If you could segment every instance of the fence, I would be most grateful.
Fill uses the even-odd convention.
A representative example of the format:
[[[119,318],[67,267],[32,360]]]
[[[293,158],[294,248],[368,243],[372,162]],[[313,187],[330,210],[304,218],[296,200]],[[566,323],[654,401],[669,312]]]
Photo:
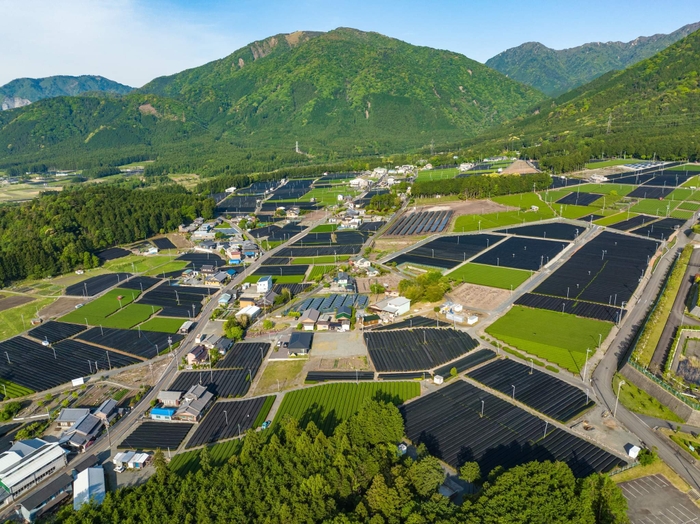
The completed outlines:
[[[653,381],[658,385],[695,410],[700,410],[700,403],[693,401],[684,394],[680,392],[666,382],[650,372],[647,369],[632,361],[628,361],[628,364],[638,371],[640,372]]]

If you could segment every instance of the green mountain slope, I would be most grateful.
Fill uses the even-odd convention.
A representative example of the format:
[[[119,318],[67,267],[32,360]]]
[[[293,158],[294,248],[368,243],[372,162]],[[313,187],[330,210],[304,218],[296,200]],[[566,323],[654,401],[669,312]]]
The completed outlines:
[[[486,65],[512,78],[554,97],[589,82],[610,71],[623,69],[657,53],[700,28],[700,22],[685,26],[669,34],[658,34],[648,37],[641,37],[629,42],[596,42],[569,49],[557,50],[551,49],[538,42],[529,42],[503,52],[486,61]]]
[[[84,75],[82,76],[54,76],[43,78],[26,78],[16,79],[0,87],[0,104],[3,110],[22,106],[42,99],[63,96],[75,96],[87,92],[104,92],[118,94],[128,94],[133,88],[99,76]]]
[[[552,167],[557,171],[578,167],[590,157],[624,152],[649,158],[655,154],[666,159],[700,157],[700,143],[698,131],[700,115],[700,30],[653,56],[620,72],[611,72],[552,101],[542,104],[537,115],[517,120],[489,133],[485,144],[503,144],[506,137],[524,154],[532,158],[544,158],[546,166]]]
[[[326,33],[298,33],[279,35],[250,45],[221,60],[168,77],[159,78],[124,97],[90,96],[45,100],[22,109],[0,113],[0,164],[79,158],[84,153],[100,150],[103,158],[137,152],[157,155],[163,163],[182,162],[187,154],[207,166],[228,155],[238,155],[245,150],[292,151],[297,139],[303,152],[329,158],[366,152],[392,152],[436,142],[472,137],[523,112],[544,99],[544,95],[458,53],[415,46],[374,33],[366,33],[350,29],[339,29]],[[190,169],[198,167],[187,160]]]

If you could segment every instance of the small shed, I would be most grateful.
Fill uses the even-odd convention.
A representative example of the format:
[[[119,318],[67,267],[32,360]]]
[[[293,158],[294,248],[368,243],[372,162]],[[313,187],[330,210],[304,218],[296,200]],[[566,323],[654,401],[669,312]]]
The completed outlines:
[[[132,469],[140,469],[146,466],[150,460],[150,455],[146,453],[135,453],[133,457],[128,461],[128,467]]]

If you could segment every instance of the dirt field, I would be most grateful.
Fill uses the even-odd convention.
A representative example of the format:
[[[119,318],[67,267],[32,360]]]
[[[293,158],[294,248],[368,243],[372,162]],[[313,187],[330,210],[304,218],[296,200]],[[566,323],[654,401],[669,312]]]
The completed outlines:
[[[359,293],[369,293],[370,283],[380,283],[388,290],[398,290],[398,285],[402,278],[401,276],[391,273],[375,278],[370,279],[368,278],[356,278]],[[370,296],[370,302],[373,302],[382,298],[374,296]]]
[[[0,299],[0,311],[4,311],[33,301],[35,298],[27,296],[17,295],[10,295]]]
[[[417,212],[452,210],[456,216],[462,215],[481,214],[502,212],[515,209],[485,199],[483,200],[459,200],[443,204],[424,206],[416,209]]]
[[[526,161],[522,160],[517,160],[501,172],[504,174],[511,174],[515,173],[520,174],[527,174],[538,173],[539,171],[530,166]]]
[[[153,385],[162,374],[166,366],[170,363],[170,359],[165,358],[152,364],[152,373],[149,365],[146,365],[127,370],[121,373],[112,376],[108,378],[107,382],[115,386],[120,385],[131,388],[139,388],[142,384]]]
[[[187,249],[192,247],[193,245],[185,236],[181,234],[174,233],[166,236],[178,249]]]
[[[299,223],[302,225],[309,225],[316,221],[317,221],[325,217],[328,213],[324,209],[318,210],[303,215],[303,220]]]
[[[505,290],[472,284],[465,283],[455,288],[451,293],[446,296],[451,300],[462,305],[467,309],[471,308],[483,310],[493,310],[506,300],[511,294],[509,290]]]
[[[368,370],[370,369],[368,357],[352,357],[350,358],[311,358],[304,370],[307,372],[321,370],[325,371],[348,371],[357,369],[360,370]]]
[[[56,318],[64,315],[73,310],[77,304],[82,302],[85,300],[80,297],[60,297],[54,302],[41,310],[40,313],[41,317],[45,319],[50,318]]]
[[[376,260],[382,257],[400,250],[409,247],[426,238],[426,236],[405,236],[401,237],[382,237],[373,242],[373,250],[367,258],[370,260]]]

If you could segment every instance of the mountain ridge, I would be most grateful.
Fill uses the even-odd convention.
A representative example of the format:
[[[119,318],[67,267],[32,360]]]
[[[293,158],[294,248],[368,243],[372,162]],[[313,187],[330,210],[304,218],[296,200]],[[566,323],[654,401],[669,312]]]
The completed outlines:
[[[615,41],[586,43],[575,47],[558,50],[552,49],[539,42],[526,42],[516,47],[508,49],[486,61],[486,65],[495,69],[512,78],[537,89],[550,96],[555,97],[587,83],[612,70],[621,70],[653,55],[688,35],[700,29],[700,22],[685,25],[672,33],[638,37],[628,42]]]
[[[39,100],[61,96],[74,96],[89,92],[102,92],[116,94],[128,94],[133,88],[108,79],[98,75],[83,75],[77,76],[61,75],[39,78],[21,78],[15,79],[0,87],[0,104],[3,110],[11,109],[28,105]]]

